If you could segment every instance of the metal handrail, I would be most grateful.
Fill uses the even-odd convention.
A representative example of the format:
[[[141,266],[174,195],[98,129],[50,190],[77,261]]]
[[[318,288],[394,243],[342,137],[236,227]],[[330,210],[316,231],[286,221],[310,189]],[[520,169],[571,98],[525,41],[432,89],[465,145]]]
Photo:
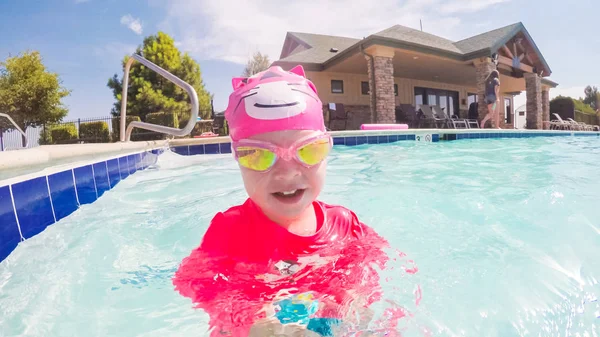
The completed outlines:
[[[130,141],[131,135],[134,127],[168,134],[176,136],[184,136],[189,134],[193,129],[197,121],[199,110],[199,105],[197,93],[193,87],[176,76],[155,64],[136,54],[132,54],[128,60],[125,67],[123,81],[123,88],[121,106],[120,137],[121,142]],[[128,125],[126,131],[126,110],[128,81],[130,68],[134,61],[138,61],[150,69],[156,72],[181,88],[187,91],[190,97],[192,107],[190,118],[186,126],[182,129],[175,128],[138,121],[133,121]]]
[[[9,115],[4,113],[0,113],[0,117],[6,117],[14,126],[22,135],[25,140],[25,144],[24,148],[27,148],[28,146],[28,139],[26,134],[17,124]]]

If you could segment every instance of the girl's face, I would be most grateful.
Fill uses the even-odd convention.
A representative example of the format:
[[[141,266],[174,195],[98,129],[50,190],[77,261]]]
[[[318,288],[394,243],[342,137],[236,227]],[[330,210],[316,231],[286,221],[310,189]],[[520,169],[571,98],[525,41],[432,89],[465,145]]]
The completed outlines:
[[[326,159],[311,167],[306,167],[292,158],[279,158],[267,172],[258,172],[247,168],[240,165],[241,172],[245,188],[250,198],[259,206],[266,216],[275,222],[281,224],[300,218],[318,197],[324,184],[326,173]],[[249,139],[266,142],[282,148],[287,148],[302,138],[320,134],[320,132],[304,130],[286,130],[256,135]]]

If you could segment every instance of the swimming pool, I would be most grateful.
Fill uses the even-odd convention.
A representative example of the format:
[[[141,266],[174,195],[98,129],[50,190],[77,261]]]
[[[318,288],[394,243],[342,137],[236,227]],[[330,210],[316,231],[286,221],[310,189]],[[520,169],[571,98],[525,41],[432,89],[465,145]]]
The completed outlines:
[[[328,170],[327,184],[320,199],[345,205],[417,263],[419,272],[408,277],[396,277],[383,285],[388,297],[400,302],[396,289],[421,287],[422,299],[406,335],[423,335],[412,324],[417,322],[439,336],[597,335],[600,328],[600,284],[600,222],[596,205],[600,187],[597,170],[600,159],[599,137],[538,137],[514,139],[468,139],[438,143],[402,142],[334,147]],[[197,246],[214,212],[244,201],[246,196],[235,164],[229,154],[185,157],[169,152],[160,155],[157,164],[128,177],[93,203],[81,206],[79,210],[21,244],[0,266],[0,330],[4,336],[67,336],[78,335],[107,336],[162,336],[203,335],[208,325],[204,313],[192,310],[190,302],[173,291],[171,277],[181,259]]]

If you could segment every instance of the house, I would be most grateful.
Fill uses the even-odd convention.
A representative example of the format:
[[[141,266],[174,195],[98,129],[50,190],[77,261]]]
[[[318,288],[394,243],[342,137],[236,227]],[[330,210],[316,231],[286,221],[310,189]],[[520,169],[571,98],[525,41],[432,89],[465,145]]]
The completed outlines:
[[[272,64],[288,70],[299,64],[303,66],[307,76],[315,85],[327,111],[331,103],[341,104],[348,113],[346,129],[358,129],[362,123],[396,123],[396,111],[407,104],[417,108],[422,104],[438,105],[451,115],[467,117],[471,103],[484,101],[485,80],[493,69],[499,69],[501,85],[500,122],[502,128],[513,128],[515,123],[513,98],[525,90],[527,99],[527,129],[542,129],[549,118],[549,90],[559,85],[547,78],[553,73],[545,59],[522,23],[517,23],[458,41],[453,41],[418,30],[396,25],[362,39],[297,32],[287,32],[279,59]],[[485,104],[477,104],[476,115],[480,121],[487,112]]]

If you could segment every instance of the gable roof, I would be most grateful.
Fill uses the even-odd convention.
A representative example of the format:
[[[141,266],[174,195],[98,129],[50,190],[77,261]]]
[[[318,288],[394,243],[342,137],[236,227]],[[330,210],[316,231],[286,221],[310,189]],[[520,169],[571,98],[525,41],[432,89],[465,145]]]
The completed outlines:
[[[429,47],[436,49],[447,51],[452,53],[461,54],[461,50],[454,45],[454,42],[438,36],[400,25],[395,25],[380,32],[373,34],[373,36],[391,39]]]
[[[470,54],[487,48],[492,50],[500,40],[501,42],[505,38],[509,38],[515,35],[522,26],[519,22],[511,25],[500,28],[474,36],[454,43],[454,45],[460,49],[463,54]]]
[[[332,48],[337,48],[338,52],[344,50],[360,41],[359,39],[345,37],[295,32],[288,32],[286,39],[293,39],[307,46],[309,49],[297,48],[287,56],[279,61],[310,63],[323,63],[330,59],[333,54],[330,50]]]
[[[455,42],[432,34],[400,25],[396,25],[362,39],[315,34],[292,32],[287,34],[286,41],[291,38],[303,43],[307,48],[297,52],[293,52],[277,61],[273,64],[298,63],[311,64],[313,68],[321,70],[358,51],[363,47],[376,44],[434,54],[462,61],[467,61],[478,57],[489,56],[494,53],[519,32],[523,33],[531,43],[545,69],[544,76],[552,74],[548,65],[522,23],[519,22]],[[331,48],[338,48],[337,52],[330,51]]]

